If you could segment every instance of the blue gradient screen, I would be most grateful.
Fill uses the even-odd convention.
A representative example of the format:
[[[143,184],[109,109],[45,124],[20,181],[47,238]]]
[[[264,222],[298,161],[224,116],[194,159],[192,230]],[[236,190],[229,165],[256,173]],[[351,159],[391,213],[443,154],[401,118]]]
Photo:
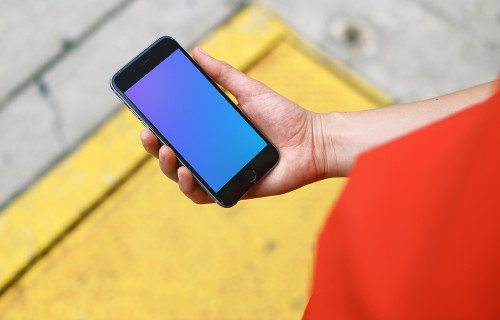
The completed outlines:
[[[179,49],[169,56],[124,93],[146,117],[208,184],[216,193],[265,147],[266,143]]]

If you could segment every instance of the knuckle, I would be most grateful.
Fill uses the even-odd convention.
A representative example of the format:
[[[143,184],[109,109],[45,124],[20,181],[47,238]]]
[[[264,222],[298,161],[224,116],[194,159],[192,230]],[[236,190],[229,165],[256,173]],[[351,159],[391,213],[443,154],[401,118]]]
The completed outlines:
[[[233,69],[233,67],[228,63],[224,61],[222,61],[221,64],[221,69],[225,70],[223,71],[228,71]]]
[[[229,72],[231,72],[233,69],[233,67],[228,63],[224,61],[221,61],[221,66],[219,70],[219,75],[222,76],[227,76]]]

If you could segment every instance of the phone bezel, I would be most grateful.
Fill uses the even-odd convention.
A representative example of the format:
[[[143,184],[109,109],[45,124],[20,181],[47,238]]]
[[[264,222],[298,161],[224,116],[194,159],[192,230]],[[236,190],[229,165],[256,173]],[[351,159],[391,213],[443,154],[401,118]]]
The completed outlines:
[[[169,146],[174,152],[181,164],[188,168],[199,183],[209,195],[213,198],[215,202],[224,207],[231,207],[241,199],[250,189],[254,185],[274,167],[279,162],[279,153],[277,149],[231,100],[223,91],[173,38],[167,36],[163,36],[154,42],[117,72],[112,77],[110,83],[111,87],[121,100],[135,115],[146,127],[153,131],[162,143]],[[228,182],[216,193],[207,183],[144,115],[124,93],[126,91],[148,73],[169,56],[178,48],[204,76],[259,135],[265,141],[267,145],[246,165]],[[251,181],[245,177],[246,170],[254,170],[256,176],[255,180]]]

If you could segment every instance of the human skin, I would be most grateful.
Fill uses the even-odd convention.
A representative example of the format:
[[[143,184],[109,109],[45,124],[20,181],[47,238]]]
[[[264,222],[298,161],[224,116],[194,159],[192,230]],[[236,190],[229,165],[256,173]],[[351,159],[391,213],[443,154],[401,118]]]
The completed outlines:
[[[497,87],[497,81],[491,82],[436,98],[407,104],[395,105],[369,110],[343,113],[333,112],[322,114],[311,112],[275,92],[264,84],[247,76],[223,61],[216,60],[198,47],[193,50],[193,57],[212,79],[232,93],[238,102],[238,106],[280,151],[280,160],[276,167],[263,178],[245,195],[245,199],[282,194],[326,178],[347,176],[359,155],[367,150],[402,136],[410,132],[485,100],[494,93]],[[179,183],[180,190],[195,203],[212,203],[213,199],[199,186],[188,169],[179,164],[172,149],[160,143],[152,131],[145,129],[140,134],[142,143],[147,152],[159,159],[160,170],[170,179]]]

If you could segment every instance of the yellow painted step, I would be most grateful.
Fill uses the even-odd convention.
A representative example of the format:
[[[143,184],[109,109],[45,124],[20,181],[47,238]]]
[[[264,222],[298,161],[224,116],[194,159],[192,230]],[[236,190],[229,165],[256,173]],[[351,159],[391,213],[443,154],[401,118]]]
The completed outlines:
[[[22,195],[0,213],[0,291],[8,286],[18,273],[25,268],[58,237],[103,199],[103,197],[134,169],[145,156],[138,137],[141,126],[136,119],[128,110],[122,109],[82,145],[32,186]]]
[[[70,156],[0,215],[0,249],[9,249],[16,263],[10,262],[11,254],[0,251],[0,281],[8,285],[9,277],[28,264],[31,256],[40,252],[74,222],[79,222],[49,253],[32,266],[23,276],[0,297],[0,319],[256,319],[299,319],[306,302],[316,234],[325,216],[345,183],[345,179],[333,179],[312,185],[282,196],[241,202],[229,210],[213,205],[195,205],[183,197],[175,184],[167,180],[160,172],[156,161],[140,152],[138,121],[120,112]],[[213,32],[203,43],[208,52],[219,58],[223,58],[302,105],[317,112],[370,108],[388,102],[386,97],[335,63],[327,63],[262,6],[252,5],[247,7],[221,28]],[[123,138],[124,131],[131,141],[117,145],[112,142]],[[67,176],[80,176],[84,184],[76,183]],[[124,167],[118,171],[110,164],[121,161]],[[86,190],[94,183],[98,183],[95,191]],[[44,222],[44,218],[51,210],[52,218]],[[238,41],[245,44],[238,48],[232,45]],[[112,172],[114,180],[105,180]],[[29,232],[15,232],[29,227]],[[102,160],[104,149],[108,158]]]

